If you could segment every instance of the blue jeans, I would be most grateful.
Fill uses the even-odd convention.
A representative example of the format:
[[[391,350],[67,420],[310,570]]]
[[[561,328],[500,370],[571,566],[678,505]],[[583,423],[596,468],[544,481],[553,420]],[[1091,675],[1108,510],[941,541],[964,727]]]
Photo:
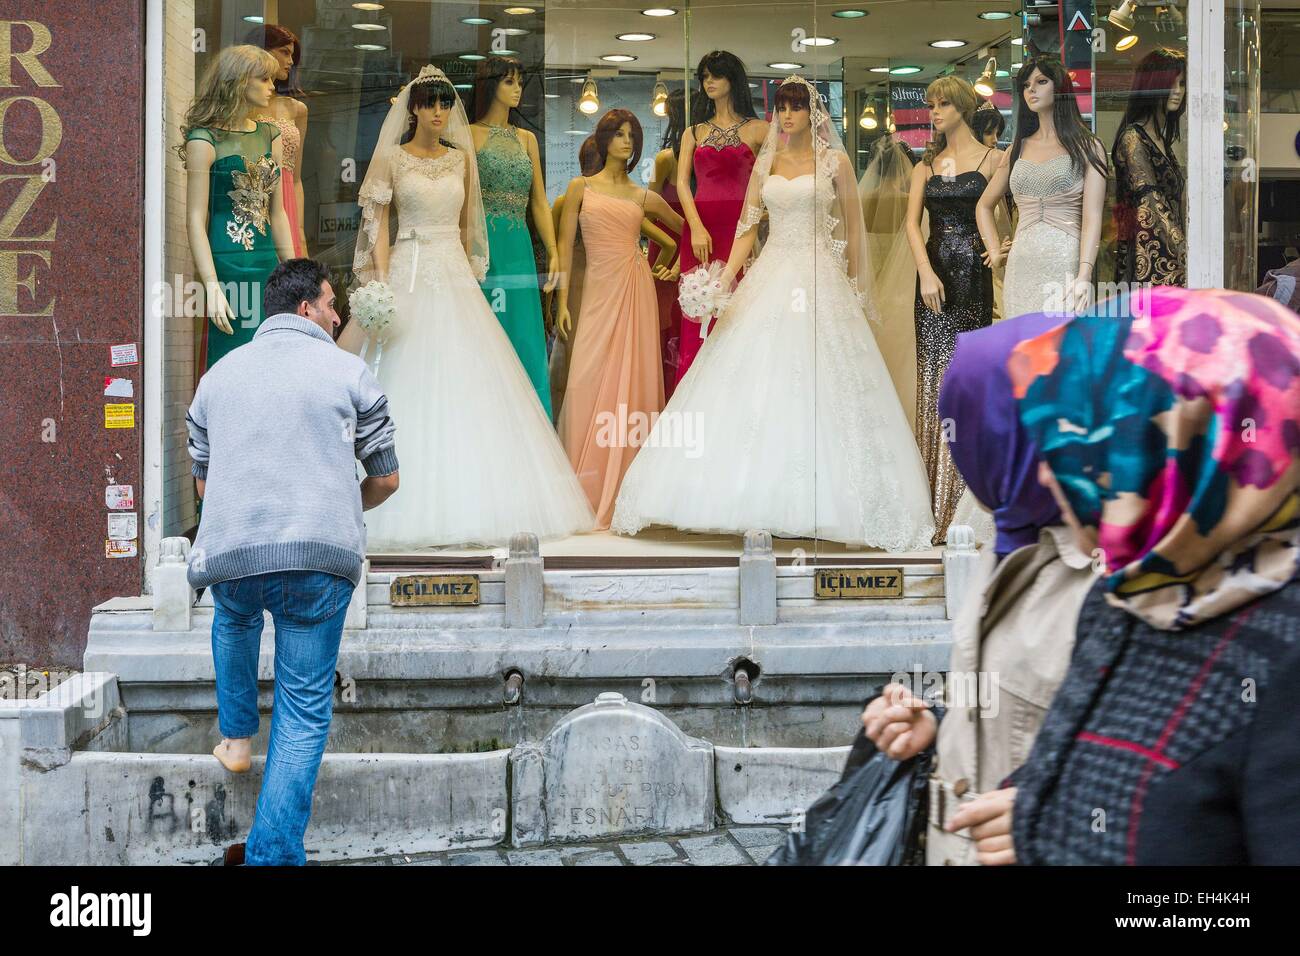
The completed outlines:
[[[258,729],[257,670],[264,611],[270,611],[275,627],[275,686],[269,746],[253,827],[247,840],[245,858],[247,865],[304,865],[304,836],[310,815],[313,792],[332,717],[334,677],[344,620],[355,587],[348,579],[319,571],[283,571],[224,581],[213,585],[214,615],[212,639],[220,731],[227,738],[253,737]]]

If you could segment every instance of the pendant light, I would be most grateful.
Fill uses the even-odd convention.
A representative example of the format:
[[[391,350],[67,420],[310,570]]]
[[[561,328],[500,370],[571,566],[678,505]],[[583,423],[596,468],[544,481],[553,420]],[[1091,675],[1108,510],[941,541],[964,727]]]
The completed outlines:
[[[990,98],[994,95],[996,88],[997,60],[995,56],[990,56],[987,62],[983,72],[973,85],[975,91],[985,98]]]
[[[667,105],[668,93],[666,85],[661,81],[657,81],[653,91],[651,109],[653,114],[659,117],[663,117],[667,115]]]
[[[870,131],[877,129],[879,124],[874,105],[869,98],[861,113],[859,120],[859,124],[862,129]]]
[[[1132,48],[1139,42],[1139,38],[1134,31],[1136,6],[1135,0],[1123,0],[1120,6],[1111,10],[1106,19],[1111,24],[1126,34],[1116,42],[1115,47],[1116,52],[1122,52]]]
[[[583,84],[582,91],[577,106],[580,112],[586,115],[594,115],[600,107],[596,81],[589,74]]]

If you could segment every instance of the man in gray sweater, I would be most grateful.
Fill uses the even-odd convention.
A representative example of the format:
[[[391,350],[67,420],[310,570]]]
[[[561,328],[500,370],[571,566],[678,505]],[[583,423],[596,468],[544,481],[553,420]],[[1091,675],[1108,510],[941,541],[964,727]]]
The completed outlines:
[[[202,377],[187,416],[190,454],[203,510],[188,572],[192,586],[212,589],[214,608],[212,637],[221,742],[213,753],[232,773],[249,770],[251,739],[258,731],[257,670],[264,611],[270,611],[275,629],[275,686],[268,754],[254,821],[244,857],[249,865],[302,865],[313,791],[332,716],[334,676],[346,611],[362,573],[365,537],[362,511],[379,505],[398,488],[398,465],[386,396],[362,360],[336,346],[331,333],[339,323],[326,267],[308,258],[282,262],[264,284],[263,321],[251,342],[228,353]],[[356,461],[360,461],[367,476],[358,483]]]

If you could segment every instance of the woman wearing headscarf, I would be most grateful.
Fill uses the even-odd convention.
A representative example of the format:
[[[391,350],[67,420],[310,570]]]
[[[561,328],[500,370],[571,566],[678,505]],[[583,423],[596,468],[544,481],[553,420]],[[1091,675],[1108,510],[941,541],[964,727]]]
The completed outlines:
[[[862,715],[868,737],[890,756],[903,759],[921,751],[937,738],[935,764],[930,783],[926,854],[930,865],[963,865],[996,861],[1007,840],[978,845],[979,834],[949,830],[961,811],[974,812],[1005,799],[1004,782],[1027,757],[1036,732],[1065,673],[1073,643],[1073,624],[1093,578],[1090,555],[1079,551],[1048,489],[1039,483],[1037,451],[1018,418],[1007,361],[1017,343],[1061,324],[1062,318],[1033,313],[960,335],[939,396],[940,419],[951,422],[949,446],[955,465],[980,503],[993,514],[997,539],[981,553],[979,569],[953,627],[953,647],[943,706],[928,707],[903,684],[890,684]]]
[[[1106,570],[1081,608],[1072,663],[1025,766],[1017,774],[1011,822],[1015,862],[1034,864],[1300,864],[1300,739],[1295,688],[1300,684],[1300,494],[1300,317],[1273,300],[1245,292],[1158,288],[1115,300],[1110,315],[1094,313],[1018,345],[1009,365],[1024,425],[1044,460],[1059,504],[1083,547],[1098,546]]]

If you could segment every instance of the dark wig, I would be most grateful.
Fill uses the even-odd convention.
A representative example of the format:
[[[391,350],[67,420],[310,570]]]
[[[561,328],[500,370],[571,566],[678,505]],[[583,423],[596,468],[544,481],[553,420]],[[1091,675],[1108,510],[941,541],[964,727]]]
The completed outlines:
[[[803,83],[790,82],[780,86],[775,96],[773,104],[773,111],[774,115],[780,110],[783,105],[788,105],[797,110],[810,111],[810,97],[808,87]]]
[[[661,145],[661,149],[671,149],[675,158],[678,156],[681,141],[685,128],[685,89],[671,91],[667,97],[666,106],[666,116],[668,123]]]
[[[594,131],[583,143],[578,154],[583,176],[593,175],[603,169],[606,162],[609,142],[624,123],[630,124],[633,143],[633,151],[628,161],[626,172],[631,173],[640,161],[643,145],[643,130],[637,118],[631,111],[624,109],[610,109],[599,121]]]
[[[1145,124],[1148,119],[1152,119],[1168,155],[1172,156],[1172,144],[1179,139],[1181,120],[1187,106],[1186,93],[1176,112],[1167,113],[1166,105],[1175,80],[1181,76],[1186,84],[1187,63],[1185,55],[1177,50],[1163,48],[1154,50],[1143,58],[1136,67],[1123,119],[1116,134],[1116,143],[1127,126]]]
[[[983,143],[985,136],[992,131],[997,139],[1001,139],[1006,127],[1005,118],[997,108],[987,101],[975,111],[971,126],[971,130],[977,140]]]
[[[724,78],[729,81],[731,106],[739,117],[758,118],[754,105],[745,66],[737,56],[727,51],[715,50],[704,55],[697,66],[696,77],[699,88],[698,95],[693,97],[691,106],[692,124],[703,123],[713,118],[716,113],[715,105],[703,91],[703,77],[706,72],[715,77]]]
[[[1032,74],[1036,69],[1054,84],[1053,121],[1057,138],[1070,156],[1074,173],[1081,176],[1090,164],[1104,177],[1108,174],[1102,144],[1083,121],[1073,89],[1073,82],[1059,57],[1047,54],[1037,54],[1027,58],[1017,73],[1016,84],[1015,126],[1009,161],[1013,165],[1019,157],[1023,140],[1039,129],[1038,115],[1025,104],[1023,92]]]
[[[298,82],[298,71],[301,60],[301,45],[296,35],[288,29],[278,25],[259,25],[249,31],[245,40],[247,44],[260,47],[265,50],[269,51],[285,47],[292,47],[291,66],[287,78],[283,81],[275,80],[275,90],[278,95],[289,96],[301,96],[305,94]]]
[[[439,103],[448,109],[453,109],[457,101],[457,95],[453,86],[447,80],[431,80],[411,85],[407,104],[408,116],[408,127],[400,142],[407,143],[413,138],[418,121],[416,110],[429,107]],[[455,148],[452,143],[440,138],[442,144],[451,148]]]
[[[482,120],[495,99],[497,88],[501,81],[510,75],[517,75],[522,83],[525,74],[522,62],[515,57],[503,56],[493,56],[479,62],[474,83],[474,121]]]

